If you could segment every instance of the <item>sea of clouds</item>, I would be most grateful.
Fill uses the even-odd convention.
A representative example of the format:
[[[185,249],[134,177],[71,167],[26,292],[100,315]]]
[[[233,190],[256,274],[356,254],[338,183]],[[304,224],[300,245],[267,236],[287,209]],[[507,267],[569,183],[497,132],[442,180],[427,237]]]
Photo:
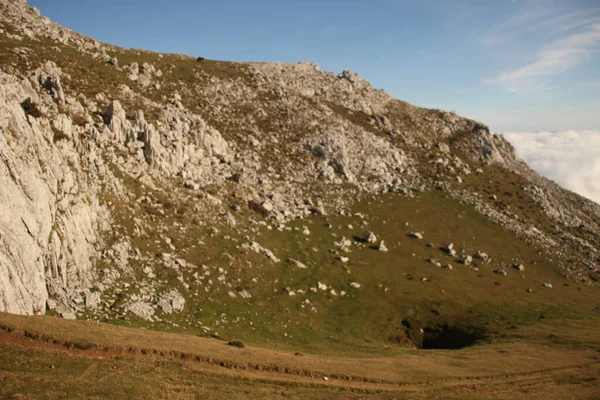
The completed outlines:
[[[570,190],[595,201],[600,204],[600,131],[576,131],[548,132],[526,132],[518,133],[512,132],[504,133],[505,138],[515,147],[520,157],[533,169],[540,174],[552,180]]]

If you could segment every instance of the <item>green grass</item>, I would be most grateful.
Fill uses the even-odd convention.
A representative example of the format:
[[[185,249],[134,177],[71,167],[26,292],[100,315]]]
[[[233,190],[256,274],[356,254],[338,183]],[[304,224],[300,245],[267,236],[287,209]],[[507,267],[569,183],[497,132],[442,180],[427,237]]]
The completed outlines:
[[[596,331],[599,321],[597,288],[561,285],[566,282],[556,264],[518,237],[482,216],[470,207],[455,201],[440,192],[429,192],[412,199],[391,194],[369,197],[357,204],[348,216],[313,217],[290,224],[291,230],[283,232],[261,228],[258,234],[252,234],[244,222],[234,230],[219,225],[220,232],[212,237],[207,227],[192,227],[182,234],[170,232],[183,258],[198,266],[211,266],[211,280],[216,281],[218,267],[226,270],[231,287],[216,285],[207,294],[201,286],[183,290],[171,269],[157,270],[159,276],[181,290],[187,301],[184,313],[161,316],[164,321],[151,323],[130,317],[103,320],[120,325],[203,335],[218,333],[220,337],[268,347],[334,354],[360,352],[387,354],[410,343],[409,338],[419,342],[418,330],[443,324],[485,331],[489,342],[516,340],[576,346],[579,339],[570,340],[567,335],[558,344],[538,327],[557,327],[569,320],[589,321],[589,328]],[[385,241],[390,251],[384,254],[363,244],[359,247],[353,246],[347,265],[337,261],[332,242],[342,237],[361,236],[367,228]],[[482,250],[490,255],[492,262],[488,264],[475,260],[473,264],[479,272],[460,264],[438,249],[452,242],[457,250],[469,254]],[[283,262],[274,264],[262,255],[242,250],[239,246],[247,241],[246,234],[274,252]],[[157,236],[147,238],[135,237],[134,244],[143,251],[170,252],[166,245],[154,243]],[[179,218],[176,211],[182,203],[168,208],[156,223],[168,227]],[[318,280],[338,292],[347,291],[346,296],[334,296],[327,292],[310,293],[309,288],[317,286]],[[230,298],[228,291],[235,291],[236,286],[251,292],[252,299]],[[451,271],[434,266],[426,261],[430,256],[454,266]],[[298,269],[288,262],[291,257],[308,265],[306,270]],[[408,238],[407,233],[422,230],[426,237],[422,240]],[[502,266],[509,275],[503,278],[492,271]],[[510,267],[521,262],[527,267],[523,273]],[[355,213],[369,214],[367,226]],[[311,232],[308,236],[301,233],[301,226],[308,226]],[[542,282],[553,282],[553,289],[542,288]],[[298,294],[292,298],[285,290],[288,286]],[[349,282],[361,283],[361,289],[350,288]],[[183,272],[189,280],[195,270]],[[206,243],[202,246],[195,246],[200,238]],[[425,245],[430,242],[435,243],[433,249]],[[209,332],[203,331],[202,326],[211,327]]]

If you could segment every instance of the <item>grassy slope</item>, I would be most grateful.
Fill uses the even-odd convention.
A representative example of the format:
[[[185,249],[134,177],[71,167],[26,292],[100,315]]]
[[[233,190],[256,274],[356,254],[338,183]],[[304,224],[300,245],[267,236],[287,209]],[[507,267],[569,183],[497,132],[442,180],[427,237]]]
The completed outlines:
[[[198,286],[184,292],[187,302],[182,315],[162,316],[163,322],[149,323],[129,316],[109,318],[105,322],[192,335],[163,337],[161,333],[121,330],[111,326],[75,323],[46,318],[20,319],[2,315],[2,322],[72,343],[94,343],[101,346],[146,348],[149,343],[168,352],[192,352],[203,357],[276,365],[278,369],[304,370],[388,380],[479,374],[497,374],[507,372],[506,357],[523,371],[567,364],[578,364],[598,353],[600,311],[597,288],[565,286],[556,264],[522,241],[469,208],[438,193],[426,193],[415,199],[386,195],[361,202],[352,211],[368,214],[366,227],[358,216],[313,217],[292,225],[294,229],[306,224],[312,232],[307,237],[298,230],[280,232],[261,228],[257,237],[246,225],[235,231],[224,229],[212,235],[207,227],[194,224],[184,233],[168,232],[189,263],[227,269],[229,281],[251,292],[252,299],[232,299],[227,293],[231,288],[219,287],[207,294]],[[52,397],[59,397],[61,392],[101,396],[106,387],[101,379],[111,380],[124,396],[157,397],[211,393],[217,388],[221,394],[242,397],[248,386],[241,382],[233,384],[226,376],[177,359],[125,357],[119,373],[95,373],[110,365],[103,361],[47,348],[25,349],[8,343],[2,347],[4,394],[36,390],[27,384],[30,377],[42,375],[46,383],[41,388],[59,387]],[[63,79],[67,92],[77,91],[92,98],[99,91],[98,81],[109,98],[117,97],[119,84],[130,84],[125,73],[59,44],[60,54],[53,49],[54,43],[0,38],[0,62],[25,72],[52,58],[71,76]],[[114,51],[121,63],[150,61],[165,73],[159,89],[135,89],[157,102],[177,88],[172,81],[203,83],[195,76],[244,79],[243,65],[210,61],[201,65],[185,57],[119,49]],[[482,344],[456,352],[406,350],[407,338],[420,342],[419,329],[442,324],[480,330],[488,337]],[[468,180],[472,188],[498,194],[501,201],[509,202],[522,217],[543,225],[550,222],[528,203],[519,208],[518,188],[500,174],[484,175],[495,182]],[[361,236],[365,229],[373,230],[391,249],[385,254],[365,246],[352,248],[348,274],[334,257],[332,242],[342,237]],[[454,262],[437,248],[453,241],[460,252],[486,251],[492,258],[492,263],[477,265],[479,272]],[[178,203],[167,208],[169,200],[156,193],[167,214],[154,219],[155,228],[193,217],[194,210]],[[194,335],[207,335],[201,327],[207,325],[226,339],[237,339],[264,349],[234,350],[217,341],[202,342],[204,347],[195,348],[198,340]],[[282,258],[281,264],[273,264],[262,256],[239,249],[248,234]],[[319,281],[348,294],[345,298],[325,293],[290,296],[282,289],[307,290]],[[205,104],[185,97],[183,102],[230,137],[233,128],[212,120]],[[153,233],[147,238],[135,238],[134,246],[152,253],[169,252]],[[336,393],[320,387],[316,392],[304,384],[292,386],[294,396],[333,397]],[[286,396],[264,379],[256,398]],[[151,122],[158,112],[135,99],[124,104],[129,112],[142,107]],[[57,376],[43,366],[56,356],[68,369]],[[89,377],[78,381],[76,370],[94,370],[98,383],[88,387]],[[451,272],[424,261],[431,256],[454,266]],[[548,381],[568,384],[559,387],[569,394],[574,380],[559,376]],[[12,52],[13,47],[28,47],[34,50],[26,60]],[[574,388],[585,388],[586,368],[572,373],[580,378]],[[191,383],[198,372],[208,380],[205,390]],[[307,270],[298,270],[286,261],[292,257],[310,266]],[[170,270],[163,270],[158,276],[172,284],[178,284]],[[425,231],[424,241],[407,238],[407,232]],[[136,182],[125,182],[132,192],[148,192]],[[328,356],[324,358],[290,356],[294,351]],[[509,267],[516,262],[527,266],[523,274]],[[491,272],[500,266],[509,274],[504,278]],[[301,302],[309,297],[317,312]],[[553,282],[554,289],[541,288],[542,282]],[[348,287],[351,281],[363,285],[358,290]],[[205,239],[206,246],[197,246],[199,237]],[[122,208],[123,219],[129,218],[128,209]],[[128,389],[132,381],[140,382],[134,389]],[[354,122],[369,127],[367,120]],[[498,353],[498,349],[509,349],[509,353]],[[461,398],[468,397],[461,387]],[[435,248],[424,246],[431,241]]]
[[[187,303],[183,315],[164,316],[164,323],[151,323],[130,318],[110,321],[123,325],[204,334],[200,326],[208,326],[225,338],[276,347],[299,349],[303,351],[384,353],[405,342],[408,336],[418,341],[418,329],[445,324],[484,331],[491,341],[523,337],[521,331],[540,324],[557,329],[569,321],[596,327],[599,319],[597,288],[568,286],[555,265],[513,234],[492,223],[468,206],[462,205],[438,191],[412,199],[391,195],[377,196],[357,204],[352,213],[369,214],[367,226],[362,224],[363,219],[357,215],[313,217],[292,224],[290,232],[262,229],[252,237],[274,252],[283,262],[274,264],[261,255],[243,250],[238,246],[245,241],[243,228],[237,233],[224,230],[209,237],[202,226],[175,239],[178,246],[189,250],[183,257],[194,264],[226,269],[233,287],[217,286],[207,293],[203,291],[203,285],[193,286],[186,293]],[[333,242],[342,237],[360,236],[368,228],[385,241],[390,251],[386,253],[372,249],[366,244],[353,245],[346,264],[336,260]],[[473,261],[477,271],[446,255],[438,248],[452,242],[460,253],[473,254],[476,250],[490,254],[491,262]],[[347,291],[347,296],[334,296],[327,292],[310,293],[319,281],[338,292]],[[232,298],[226,293],[236,286],[246,289],[253,295],[251,299]],[[451,271],[436,266],[426,261],[430,256],[454,267]],[[552,342],[544,333],[526,335],[530,341]],[[303,261],[309,268],[300,270],[287,261],[291,258]],[[412,231],[424,231],[425,240],[411,239],[406,235]],[[509,274],[503,278],[492,271],[503,267]],[[522,273],[511,267],[518,262],[527,268]],[[151,237],[146,245],[160,252],[154,241]],[[350,288],[349,282],[360,282],[361,289]],[[307,226],[312,234],[302,235],[301,226]],[[200,236],[207,244],[193,247]],[[543,282],[552,282],[553,289],[542,288]],[[296,296],[289,296],[284,288],[296,291]],[[184,272],[190,276],[195,270]],[[216,272],[210,277],[216,281]]]

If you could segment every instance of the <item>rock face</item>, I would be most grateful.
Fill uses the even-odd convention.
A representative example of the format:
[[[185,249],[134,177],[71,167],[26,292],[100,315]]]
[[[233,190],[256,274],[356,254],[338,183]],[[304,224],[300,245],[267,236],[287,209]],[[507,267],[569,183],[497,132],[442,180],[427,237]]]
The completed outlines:
[[[50,109],[57,106],[51,99],[37,96],[35,84],[47,89],[48,79],[34,79],[34,83],[0,72],[0,212],[0,311],[25,314],[44,313],[49,293],[64,297],[73,289],[89,286],[94,278],[93,259],[98,256],[95,246],[102,228],[99,218],[103,213],[96,196],[97,188],[87,180],[78,180],[83,168],[91,168],[85,173],[92,177],[97,171],[93,156],[84,160],[75,149],[77,144],[62,142],[60,146],[54,145],[52,139],[54,134],[48,120],[27,115],[20,104],[30,97],[43,109]],[[60,71],[54,70],[51,98],[61,102],[64,97],[59,84]]]

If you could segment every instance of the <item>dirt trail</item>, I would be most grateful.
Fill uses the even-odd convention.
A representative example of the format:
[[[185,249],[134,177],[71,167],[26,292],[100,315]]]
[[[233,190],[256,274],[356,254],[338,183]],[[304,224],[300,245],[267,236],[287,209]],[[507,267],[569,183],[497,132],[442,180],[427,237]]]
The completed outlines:
[[[470,395],[500,397],[500,395],[520,392],[524,393],[533,390],[544,390],[557,386],[556,375],[561,374],[571,377],[600,375],[600,360],[591,359],[581,363],[557,367],[498,374],[431,378],[420,381],[378,382],[365,378],[360,382],[354,377],[352,381],[333,377],[322,377],[319,372],[307,371],[301,375],[291,374],[283,369],[279,370],[265,370],[231,368],[227,364],[207,362],[202,359],[171,354],[156,354],[139,349],[113,350],[105,350],[96,348],[80,349],[71,344],[60,343],[57,339],[40,340],[31,338],[25,331],[16,331],[10,332],[0,329],[0,346],[8,346],[25,350],[29,349],[42,352],[56,352],[70,356],[99,360],[128,360],[135,364],[135,359],[148,358],[174,361],[184,363],[187,368],[198,373],[228,379],[242,380],[260,385],[283,385],[288,388],[334,388],[359,394],[374,394],[381,393],[409,395],[413,398],[430,398],[432,393],[445,393],[432,398],[451,398]],[[188,388],[194,386],[194,381],[187,378],[182,378],[175,382],[169,382],[171,388]],[[93,373],[96,368],[94,364],[79,374],[76,380],[84,380]],[[600,383],[592,380],[596,388],[600,394]]]

